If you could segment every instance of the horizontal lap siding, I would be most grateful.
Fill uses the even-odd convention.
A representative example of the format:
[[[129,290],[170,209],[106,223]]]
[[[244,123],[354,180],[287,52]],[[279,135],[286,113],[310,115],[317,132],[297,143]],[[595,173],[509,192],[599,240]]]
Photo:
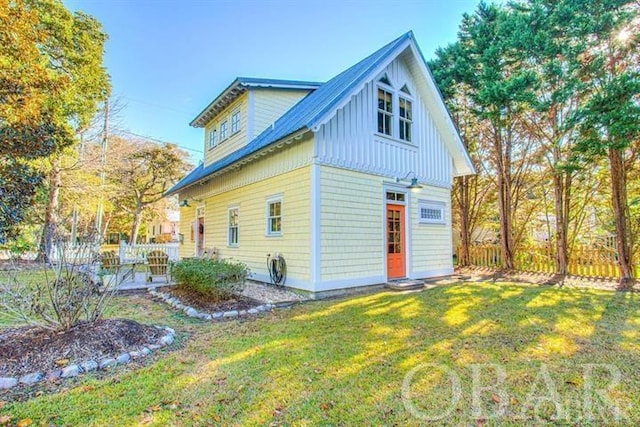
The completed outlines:
[[[381,178],[370,175],[329,167],[322,166],[320,175],[321,195],[320,222],[321,257],[321,280],[325,281],[378,276],[384,274],[383,231]]]
[[[414,272],[420,272],[447,269],[452,268],[452,244],[451,221],[451,194],[449,189],[426,186],[420,192],[411,194],[411,208],[412,244],[412,263]],[[423,224],[419,222],[419,200],[440,202],[445,203],[445,214],[446,224]]]
[[[253,273],[267,274],[266,265],[267,253],[281,252],[287,264],[289,278],[309,281],[310,249],[310,207],[309,203],[310,179],[310,169],[308,166],[234,190],[205,199],[205,239],[207,247],[216,247],[221,257],[239,260],[247,264]],[[266,208],[267,198],[277,194],[282,194],[282,223],[283,235],[279,237],[266,237]],[[235,247],[228,247],[228,209],[233,206],[239,207],[239,246]]]
[[[252,89],[254,96],[254,137],[259,135],[263,131],[270,126],[279,118],[305,96],[310,92],[306,90],[270,89]]]
[[[181,246],[180,256],[193,256],[195,247],[189,240],[191,223],[195,218],[195,207],[205,205],[205,248],[217,248],[221,258],[233,258],[246,263],[254,273],[266,274],[266,253],[281,252],[287,262],[289,278],[308,281],[310,260],[310,165],[313,153],[313,137],[309,134],[304,138],[260,159],[211,179],[202,185],[197,184],[180,193],[180,200],[188,199],[192,208],[181,208],[180,230],[185,236],[185,244]],[[283,237],[266,237],[266,198],[277,194],[283,194]],[[227,247],[228,209],[233,205],[239,206],[239,229],[240,243],[238,248]]]
[[[180,214],[179,233],[183,235],[183,244],[180,245],[179,252],[180,257],[189,257],[194,256],[195,250],[195,241],[191,241],[191,232],[192,222],[195,221],[195,207],[192,203],[192,207],[182,207],[180,210]]]
[[[205,128],[205,155],[204,164],[208,165],[223,158],[233,152],[244,146],[249,142],[247,137],[248,117],[248,93],[244,93],[240,97],[208,123]],[[238,132],[232,135],[231,132],[231,114],[239,109],[240,113],[240,127]],[[214,148],[209,149],[209,131],[213,126],[217,129],[218,142]],[[227,121],[228,131],[228,138],[223,141],[219,141],[220,135],[220,124],[225,120]]]

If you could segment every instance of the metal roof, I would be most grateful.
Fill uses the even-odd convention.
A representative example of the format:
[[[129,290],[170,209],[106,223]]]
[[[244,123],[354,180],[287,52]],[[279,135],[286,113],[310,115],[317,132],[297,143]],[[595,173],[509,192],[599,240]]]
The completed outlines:
[[[225,157],[207,166],[201,164],[169,190],[165,195],[171,195],[237,162],[298,131],[312,129],[320,123],[325,117],[329,113],[344,101],[348,101],[345,97],[351,93],[354,88],[367,82],[367,77],[401,47],[407,42],[413,38],[413,33],[409,31],[356,64],[320,86],[301,100],[259,135],[246,145]]]
[[[314,90],[323,84],[322,82],[316,82],[259,78],[249,77],[237,77],[229,86],[204,109],[191,121],[190,125],[194,127],[203,127],[214,117],[236,99],[249,88],[272,88],[287,89],[291,90],[300,89]]]

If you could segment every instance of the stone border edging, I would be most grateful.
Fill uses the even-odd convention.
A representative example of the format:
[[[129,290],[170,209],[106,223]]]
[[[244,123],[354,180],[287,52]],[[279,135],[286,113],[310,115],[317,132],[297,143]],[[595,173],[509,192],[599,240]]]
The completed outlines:
[[[183,311],[187,316],[200,319],[201,320],[218,320],[238,318],[270,311],[279,305],[268,303],[262,304],[247,310],[232,310],[209,313],[202,312],[192,307],[182,303],[178,298],[167,293],[159,292],[152,288],[148,292],[152,297],[160,300],[171,307],[175,309]]]
[[[91,360],[81,362],[67,366],[63,368],[54,370],[47,373],[37,372],[20,376],[19,378],[11,377],[0,377],[0,390],[13,388],[19,384],[32,385],[44,380],[52,380],[76,377],[82,373],[98,370],[105,370],[113,366],[129,363],[131,360],[144,358],[154,351],[172,344],[175,338],[175,332],[172,328],[155,326],[168,332],[155,342],[143,346],[141,350],[125,352],[115,357],[108,357],[102,358],[97,361]]]

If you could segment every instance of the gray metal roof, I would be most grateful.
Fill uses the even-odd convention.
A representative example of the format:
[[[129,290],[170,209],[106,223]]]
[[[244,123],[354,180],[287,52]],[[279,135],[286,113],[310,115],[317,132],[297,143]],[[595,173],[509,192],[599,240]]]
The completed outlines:
[[[371,72],[377,68],[391,56],[396,50],[413,37],[413,33],[409,31],[356,64],[320,86],[301,100],[259,135],[246,145],[225,157],[207,166],[201,164],[169,190],[165,195],[171,195],[241,160],[286,137],[304,129],[313,129],[324,117],[341,103],[358,86],[364,83]],[[269,79],[256,79],[264,82]]]

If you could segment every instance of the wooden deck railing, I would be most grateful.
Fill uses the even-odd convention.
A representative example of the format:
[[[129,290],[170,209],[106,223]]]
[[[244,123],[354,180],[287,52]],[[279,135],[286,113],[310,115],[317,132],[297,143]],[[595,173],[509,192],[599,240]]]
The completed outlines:
[[[620,274],[617,262],[617,254],[614,249],[581,246],[573,249],[570,255],[568,267],[569,274],[578,276],[608,278],[619,278]],[[516,269],[522,271],[551,273],[555,272],[555,258],[553,249],[545,246],[527,246],[519,249],[514,259]],[[499,245],[474,245],[469,248],[470,262],[471,266],[488,267],[501,267],[502,263],[501,249]],[[640,260],[636,260],[634,268],[636,278],[640,277]],[[459,260],[460,247],[457,247],[455,252]]]

